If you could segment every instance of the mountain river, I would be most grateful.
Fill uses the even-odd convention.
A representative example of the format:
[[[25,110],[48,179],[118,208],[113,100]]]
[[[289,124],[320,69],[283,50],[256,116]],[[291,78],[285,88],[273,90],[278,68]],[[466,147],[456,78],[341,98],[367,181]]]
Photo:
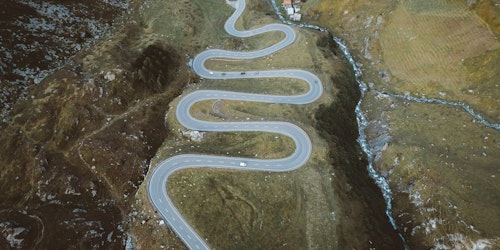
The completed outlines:
[[[370,176],[375,182],[381,190],[386,203],[386,210],[385,212],[391,224],[395,230],[398,230],[394,217],[392,215],[392,192],[387,180],[376,171],[373,166],[374,155],[368,143],[365,131],[369,123],[362,109],[362,103],[366,93],[368,91],[368,87],[361,79],[362,73],[361,69],[357,66],[355,61],[349,51],[346,44],[338,37],[332,36],[332,38],[342,51],[354,70],[356,80],[361,93],[360,99],[355,109],[356,117],[358,125],[358,130],[359,136],[357,141],[365,154],[367,158],[368,164],[367,168]],[[459,102],[454,102],[435,98],[415,97],[408,95],[404,95],[384,92],[383,94],[396,98],[418,103],[438,104],[454,106],[462,108],[479,122],[489,127],[500,131],[500,124],[490,123],[472,109],[469,105]],[[279,18],[282,22],[292,26],[314,29],[322,32],[329,33],[328,29],[315,25],[304,23],[293,22],[285,18],[279,9],[275,0],[271,0],[272,5]],[[405,250],[409,248],[402,234],[400,232],[399,234],[405,246]],[[380,91],[372,90],[377,93]]]

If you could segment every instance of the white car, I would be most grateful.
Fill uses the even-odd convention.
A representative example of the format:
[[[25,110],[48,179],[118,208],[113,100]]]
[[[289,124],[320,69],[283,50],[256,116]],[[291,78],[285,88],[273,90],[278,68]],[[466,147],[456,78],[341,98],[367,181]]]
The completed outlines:
[[[247,165],[247,163],[245,162],[240,162],[239,166],[240,164],[240,167],[246,167]]]

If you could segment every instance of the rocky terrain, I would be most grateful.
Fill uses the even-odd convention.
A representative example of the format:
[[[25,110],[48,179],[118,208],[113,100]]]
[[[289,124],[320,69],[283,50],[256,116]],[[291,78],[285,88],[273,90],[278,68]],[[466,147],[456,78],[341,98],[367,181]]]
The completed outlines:
[[[281,37],[276,34],[247,39],[230,38],[221,28],[232,9],[221,0],[189,1],[93,1],[65,2],[8,0],[0,18],[0,75],[2,120],[0,128],[0,248],[75,249],[119,249],[132,246],[140,249],[179,248],[184,247],[150,206],[144,187],[149,169],[166,157],[186,152],[241,155],[266,158],[281,157],[292,149],[289,141],[279,136],[254,133],[201,133],[184,130],[171,116],[179,95],[202,87],[284,94],[304,91],[300,83],[280,80],[273,82],[231,82],[200,79],[191,73],[187,64],[189,58],[209,47],[244,50],[266,47]],[[326,27],[347,42],[364,74],[362,80],[371,86],[362,106],[371,123],[366,132],[375,155],[374,167],[388,180],[394,193],[393,212],[399,230],[411,248],[480,247],[497,248],[499,231],[498,167],[499,131],[483,122],[499,123],[498,92],[498,4],[493,1],[439,1],[435,2],[383,0],[371,1],[330,1],[304,0],[304,19]],[[367,161],[356,141],[358,131],[354,109],[360,96],[351,66],[328,35],[298,28],[298,41],[285,51],[254,61],[212,61],[211,66],[231,69],[292,67],[315,71],[325,84],[325,95],[314,105],[299,107],[220,101],[194,106],[193,114],[204,119],[245,120],[287,120],[298,124],[310,134],[315,146],[311,162],[298,171],[282,174],[194,170],[180,171],[168,184],[176,203],[186,217],[217,249],[241,248],[355,248],[402,249],[403,243],[384,213],[386,205],[381,192],[366,172]],[[278,21],[269,1],[259,0],[250,3],[238,25],[241,29]],[[424,103],[425,98],[443,99],[444,103]],[[480,117],[470,115],[463,107],[474,110]],[[451,29],[449,24],[458,22],[461,29]]]
[[[149,167],[149,162],[166,135],[163,120],[168,102],[192,76],[186,71],[179,70],[180,52],[154,39],[143,39],[143,33],[132,15],[126,18],[122,13],[136,11],[125,2],[105,1],[91,1],[76,3],[65,3],[12,1],[7,3],[13,12],[3,9],[2,22],[9,29],[2,29],[2,106],[4,113],[0,136],[3,143],[0,147],[1,184],[0,201],[0,248],[70,249],[75,248],[122,248],[131,238],[126,234],[127,222],[134,217],[125,215],[132,209],[128,199],[143,181]]]
[[[356,62],[363,72],[362,80],[370,87],[362,107],[369,120],[369,125],[366,132],[375,155],[374,164],[376,170],[388,180],[394,196],[392,212],[399,228],[411,248],[470,248],[483,249],[498,248],[500,231],[498,208],[500,204],[498,179],[500,145],[498,140],[500,127],[499,98],[500,94],[498,58],[500,46],[498,42],[499,23],[495,17],[500,14],[500,7],[498,1],[395,1],[391,0],[369,1],[319,1],[309,0],[305,5],[308,21],[327,27],[343,39],[351,48]]]
[[[68,59],[78,52],[92,44],[110,31],[112,22],[128,9],[128,3],[124,1],[87,1],[60,3],[53,1],[34,1],[6,0],[1,10],[0,51],[1,55],[0,66],[1,87],[0,98],[2,102],[1,117],[4,122],[8,121],[8,115],[11,110],[11,103],[15,103],[18,98],[26,98],[27,91],[32,85],[37,84],[54,70],[64,65]]]
[[[8,4],[20,12],[5,16],[2,22],[17,33],[2,33],[2,56],[3,112],[1,157],[2,171],[1,215],[0,219],[2,248],[118,248],[133,245],[139,248],[182,247],[182,243],[166,227],[151,207],[144,192],[144,181],[150,166],[169,155],[185,152],[226,153],[265,157],[279,157],[290,149],[287,139],[274,135],[244,134],[207,134],[185,131],[166,113],[172,100],[184,89],[227,85],[223,82],[206,82],[193,76],[186,65],[189,57],[209,46],[237,49],[261,48],[279,39],[274,33],[266,39],[234,39],[219,31],[232,9],[217,1],[152,1],[123,3],[113,2],[89,2],[82,5],[13,1]],[[254,105],[219,102],[211,114],[199,114],[210,119],[210,115],[226,119],[287,119],[300,122],[316,139],[316,160],[302,171],[287,175],[260,173],[235,174],[222,171],[207,173],[181,173],[170,182],[176,186],[173,196],[177,198],[181,209],[217,193],[221,200],[210,200],[206,216],[191,209],[184,211],[188,219],[191,214],[198,216],[194,222],[210,238],[209,242],[220,248],[231,248],[238,245],[269,247],[320,247],[379,245],[398,245],[398,239],[384,217],[382,208],[373,210],[368,208],[383,205],[380,193],[375,186],[368,188],[377,198],[366,201],[358,183],[342,172],[350,158],[356,159],[360,149],[356,147],[353,128],[321,132],[322,136],[315,135],[314,127],[323,130],[327,122],[314,124],[314,120],[328,120],[332,111],[353,122],[352,106],[356,103],[356,91],[349,88],[352,84],[352,72],[328,37],[312,32],[301,34],[296,47],[288,51],[302,52],[298,55],[303,61],[290,60],[287,54],[275,55],[253,63],[258,67],[307,67],[323,75],[329,92],[320,109],[313,105],[301,111],[291,107]],[[239,25],[243,28],[276,21],[271,6],[264,0],[252,4]],[[290,90],[282,80],[274,84],[283,88],[269,88],[266,82],[252,84],[270,92],[304,91],[298,82]],[[328,156],[325,139],[331,140],[332,152],[341,150],[334,142],[350,146],[340,155]],[[211,230],[221,222],[231,227],[232,231]],[[344,95],[349,98],[337,104],[331,104],[334,95]],[[232,67],[252,67],[252,62],[228,63]],[[95,13],[86,15],[89,4],[95,4]],[[344,139],[337,138],[335,133],[347,132]],[[364,172],[364,162],[358,161],[359,171]],[[246,84],[247,91],[259,91]],[[367,220],[374,228],[362,226]],[[346,218],[347,212],[357,220]],[[242,223],[249,218],[250,224]]]

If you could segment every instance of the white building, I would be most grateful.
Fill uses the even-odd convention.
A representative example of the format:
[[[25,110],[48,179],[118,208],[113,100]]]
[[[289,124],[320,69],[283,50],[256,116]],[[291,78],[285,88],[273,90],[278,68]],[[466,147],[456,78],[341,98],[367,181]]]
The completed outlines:
[[[285,10],[290,19],[294,21],[300,21],[301,19],[301,15],[302,14],[298,13],[301,9],[301,0],[293,0],[293,4],[292,5],[292,0],[284,0],[283,3],[283,7]]]
[[[292,5],[285,5],[285,9],[287,13],[287,15],[291,15],[294,14],[294,9]]]
[[[294,14],[294,9],[292,4],[292,0],[284,0],[283,2],[283,6],[287,14],[287,15],[291,15]]]
[[[295,13],[291,15],[290,14],[290,19],[293,21],[300,21],[301,19],[301,14],[299,13]]]
[[[296,12],[300,12],[301,8],[301,5],[297,3],[293,4],[294,11]]]

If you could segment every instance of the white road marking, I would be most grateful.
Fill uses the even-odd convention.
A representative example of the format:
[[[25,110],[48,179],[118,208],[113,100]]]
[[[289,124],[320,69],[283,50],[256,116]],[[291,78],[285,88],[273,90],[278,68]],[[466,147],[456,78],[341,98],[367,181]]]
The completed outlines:
[[[198,166],[200,162],[217,162],[217,167],[222,167],[230,169],[248,169],[266,171],[290,171],[298,168],[306,163],[311,154],[312,146],[307,133],[297,126],[286,122],[271,122],[267,121],[257,122],[212,122],[196,120],[189,114],[189,109],[194,103],[205,100],[222,100],[259,101],[269,103],[300,104],[311,103],[321,96],[323,90],[322,85],[318,77],[309,72],[301,70],[281,70],[222,72],[212,71],[205,68],[205,61],[214,58],[221,58],[228,60],[252,59],[269,55],[290,45],[295,39],[295,32],[291,27],[281,24],[270,24],[255,30],[247,31],[239,31],[235,29],[235,24],[245,8],[245,0],[237,0],[228,2],[236,9],[232,16],[225,22],[225,28],[228,33],[237,37],[247,37],[272,31],[280,31],[285,33],[285,38],[271,47],[256,51],[248,52],[241,52],[217,50],[206,50],[197,55],[190,63],[192,70],[202,78],[221,79],[252,78],[262,77],[271,78],[290,77],[305,81],[310,85],[307,93],[295,96],[284,96],[242,93],[214,90],[198,90],[186,95],[181,95],[182,99],[177,105],[175,112],[178,122],[187,128],[193,130],[221,132],[219,131],[258,131],[276,133],[292,138],[296,146],[296,150],[288,157],[269,161],[256,159],[249,159],[220,156],[194,155],[189,154],[174,156],[163,161],[153,170],[148,185],[148,194],[153,204],[164,219],[190,249],[210,249],[206,243],[189,225],[176,209],[166,191],[166,181],[171,174],[180,169],[193,167],[192,163]],[[242,161],[248,164],[246,168],[239,167]],[[161,204],[155,203],[157,199]]]

